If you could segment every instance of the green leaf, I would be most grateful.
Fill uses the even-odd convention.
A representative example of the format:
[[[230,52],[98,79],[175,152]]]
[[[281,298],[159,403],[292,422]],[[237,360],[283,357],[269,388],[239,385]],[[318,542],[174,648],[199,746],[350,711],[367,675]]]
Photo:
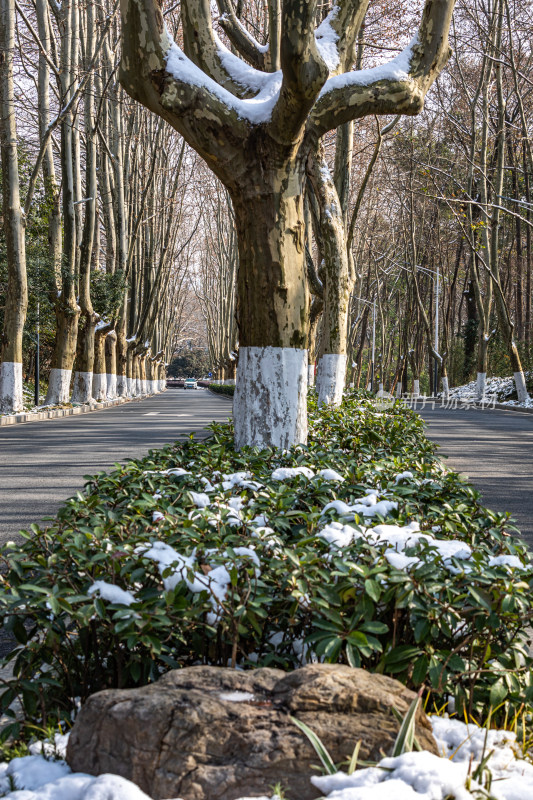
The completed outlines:
[[[416,659],[414,664],[412,676],[412,680],[415,686],[417,686],[422,683],[425,679],[427,675],[429,663],[429,658],[425,654]]]
[[[371,579],[367,579],[364,584],[365,588],[365,591],[374,602],[378,601],[381,595],[381,590],[379,584],[375,580]]]
[[[490,704],[492,708],[496,708],[498,706],[504,701],[508,694],[508,690],[503,678],[502,677],[491,686],[489,697]]]

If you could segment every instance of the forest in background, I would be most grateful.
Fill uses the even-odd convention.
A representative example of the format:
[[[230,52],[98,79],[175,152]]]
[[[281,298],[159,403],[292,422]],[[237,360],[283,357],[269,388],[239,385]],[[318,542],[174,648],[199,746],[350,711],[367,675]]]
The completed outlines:
[[[16,1],[14,58],[18,180],[25,221],[28,310],[24,331],[23,370],[27,380],[33,376],[37,323],[40,319],[42,377],[56,369],[73,375],[49,385],[47,402],[85,401],[121,393],[109,375],[126,376],[142,392],[142,381],[156,376],[182,345],[207,346],[212,368],[220,379],[233,378],[238,336],[235,320],[238,255],[233,212],[226,191],[175,131],[128,98],[118,83],[119,27],[116,5],[75,0],[60,5],[53,0]],[[450,36],[454,55],[426,99],[425,109],[417,118],[365,118],[353,124],[343,190],[355,280],[350,302],[347,381],[366,386],[371,376],[373,315],[375,319],[375,379],[393,390],[399,382],[409,392],[417,379],[423,392],[434,391],[434,362],[453,387],[482,373],[508,375],[531,366],[531,182],[533,174],[531,127],[533,73],[531,59],[533,24],[530,3],[507,0],[459,0]],[[358,66],[364,68],[393,57],[407,44],[418,8],[409,3],[391,5],[384,0],[372,4],[359,37]],[[321,344],[325,249],[311,184],[306,219],[311,320],[309,345],[312,360]],[[260,43],[266,41],[269,17],[264,3],[238,3],[235,12]],[[4,233],[0,233],[0,322],[3,326],[9,295]],[[339,131],[324,136],[324,157],[334,173],[339,143]],[[166,23],[179,39],[180,3],[163,8]],[[434,338],[438,270],[439,336]],[[325,18],[334,4],[321,3],[319,12]],[[91,384],[75,378],[93,374]],[[3,187],[11,179],[3,166]]]

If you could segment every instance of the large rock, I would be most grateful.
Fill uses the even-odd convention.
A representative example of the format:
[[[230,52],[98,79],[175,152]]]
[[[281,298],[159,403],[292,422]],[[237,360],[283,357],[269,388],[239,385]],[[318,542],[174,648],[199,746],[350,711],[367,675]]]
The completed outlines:
[[[311,767],[319,761],[308,740],[290,720],[291,715],[306,723],[322,740],[337,764],[350,758],[357,740],[362,740],[360,758],[376,760],[389,752],[400,727],[392,711],[393,706],[404,716],[415,695],[393,679],[344,666],[315,664],[289,673],[267,668],[248,671],[198,666],[170,672],[155,684],[132,690],[106,690],[91,696],[80,712],[70,737],[66,759],[73,770],[92,774],[115,773],[131,780],[156,800],[179,797],[188,800],[233,800],[238,797],[271,794],[270,787],[280,781],[291,800],[308,800],[319,794],[310,783]],[[437,753],[428,717],[418,712],[416,735],[424,748]]]

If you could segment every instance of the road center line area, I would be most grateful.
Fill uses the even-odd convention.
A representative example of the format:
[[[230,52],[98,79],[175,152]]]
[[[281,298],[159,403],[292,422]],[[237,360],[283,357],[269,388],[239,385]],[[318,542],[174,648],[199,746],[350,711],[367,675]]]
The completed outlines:
[[[223,422],[231,415],[231,406],[204,389],[192,393],[170,388],[164,393],[149,398],[85,415],[0,428],[0,544],[15,538],[19,530],[56,513],[65,500],[83,488],[84,476],[111,469],[115,463],[146,455],[150,449],[162,447],[194,431],[198,439],[209,435],[205,428],[212,421]]]
[[[492,510],[511,513],[526,542],[533,548],[533,415],[493,409],[448,409],[435,405],[417,409],[428,425],[426,435],[440,446],[440,454],[449,468],[467,475],[475,487],[482,493],[484,504]]]

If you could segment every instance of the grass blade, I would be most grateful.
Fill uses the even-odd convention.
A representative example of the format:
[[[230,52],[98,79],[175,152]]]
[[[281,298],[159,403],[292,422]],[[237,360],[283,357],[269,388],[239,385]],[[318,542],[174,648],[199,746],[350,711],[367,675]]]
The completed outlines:
[[[415,733],[416,715],[421,697],[417,697],[412,703],[402,722],[391,753],[393,758],[407,752],[411,752],[413,748]],[[395,716],[399,716],[397,710]]]
[[[336,774],[338,771],[328,751],[318,736],[303,722],[293,717],[290,717],[291,721],[306,735],[318,756],[324,768],[326,774],[331,775]]]

